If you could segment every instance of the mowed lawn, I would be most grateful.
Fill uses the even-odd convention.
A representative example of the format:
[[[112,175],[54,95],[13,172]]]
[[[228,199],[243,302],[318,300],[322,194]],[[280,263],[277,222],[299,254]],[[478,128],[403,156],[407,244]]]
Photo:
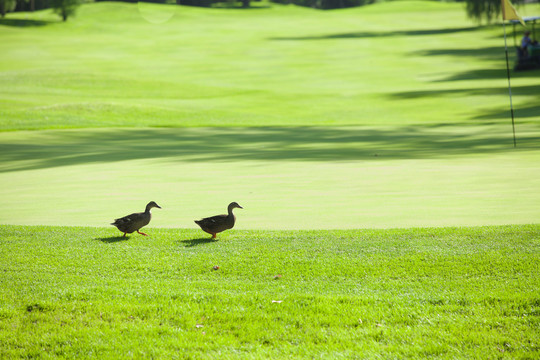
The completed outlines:
[[[321,12],[310,9],[275,5],[248,10],[156,6],[172,16],[167,22],[146,21],[135,4],[98,3],[81,6],[76,17],[63,24],[50,11],[10,14],[0,22],[0,128],[0,170],[1,224],[106,226],[113,218],[141,210],[150,199],[163,206],[154,219],[155,227],[194,227],[193,219],[223,212],[229,202],[236,201],[245,207],[237,226],[244,229],[297,229],[376,228],[537,223],[540,215],[540,145],[538,72],[512,73],[518,148],[513,148],[501,26],[479,27],[466,18],[462,4],[425,1],[398,1],[345,10]],[[520,9],[523,15],[534,14],[534,5]]]
[[[360,8],[326,11],[254,2],[255,9],[212,9],[104,2],[85,5],[65,24],[49,11],[12,14],[0,20],[0,325],[0,358],[224,358],[413,358],[539,358],[539,325],[540,175],[540,72],[512,73],[517,145],[513,147],[501,26],[479,26],[466,19],[463,4],[428,1],[393,1]],[[115,218],[143,209],[151,199],[161,205],[144,231],[150,235],[125,237],[108,223]],[[236,226],[213,241],[192,220],[225,212],[230,201],[241,203]],[[537,6],[520,7],[521,15],[536,15]]]
[[[492,127],[468,127],[459,133],[452,125],[435,128],[328,127],[294,128],[265,128],[113,129],[12,132],[0,134],[6,141],[0,147],[2,185],[0,192],[3,203],[0,212],[2,222],[7,224],[107,226],[115,218],[143,210],[148,201],[156,201],[163,209],[153,209],[152,227],[195,228],[193,219],[224,213],[228,203],[236,201],[245,208],[237,211],[237,229],[346,229],[538,223],[540,216],[540,153],[537,149],[538,133],[527,133],[527,145],[514,151],[510,140]]]
[[[540,227],[536,225],[520,226],[383,230],[295,231],[229,231],[213,241],[199,230],[147,228],[149,237],[135,235],[125,239],[109,228],[2,226],[0,243],[0,358],[88,358],[111,359],[125,358],[232,359],[286,358],[355,359],[379,358],[436,359],[536,359],[540,354],[540,307],[538,265],[540,250]]]
[[[292,6],[273,5],[250,10],[155,6],[175,11],[168,22],[157,24],[146,21],[135,4],[105,2],[83,5],[76,17],[63,24],[49,11],[10,14],[1,21],[0,98],[3,130],[97,127],[165,126],[169,127],[369,125],[507,124],[509,113],[502,26],[480,27],[466,18],[463,4],[422,1],[398,1],[338,11],[320,11]],[[537,72],[513,73],[516,111],[521,123],[536,122],[539,113]],[[538,13],[536,5],[520,8],[523,15]],[[514,59],[512,34],[509,26],[510,57]]]

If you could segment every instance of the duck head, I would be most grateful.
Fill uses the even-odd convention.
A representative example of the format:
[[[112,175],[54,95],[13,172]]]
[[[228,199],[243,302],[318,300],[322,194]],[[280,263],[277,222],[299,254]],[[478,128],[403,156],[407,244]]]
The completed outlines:
[[[242,208],[244,207],[240,206],[237,202],[233,202],[229,204],[228,207],[229,212],[236,208],[244,209]]]
[[[161,209],[161,208],[156,202],[152,201],[148,203],[146,207],[146,211],[151,211],[149,210],[153,208],[157,208]]]

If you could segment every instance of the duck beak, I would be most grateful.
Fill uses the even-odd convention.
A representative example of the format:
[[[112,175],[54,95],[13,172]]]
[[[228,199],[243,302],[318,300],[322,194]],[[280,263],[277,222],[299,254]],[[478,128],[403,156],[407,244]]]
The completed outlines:
[[[243,207],[239,205],[237,206],[241,209],[243,209]]]
[[[160,209],[162,209],[161,206],[160,206],[156,204],[156,207]]]

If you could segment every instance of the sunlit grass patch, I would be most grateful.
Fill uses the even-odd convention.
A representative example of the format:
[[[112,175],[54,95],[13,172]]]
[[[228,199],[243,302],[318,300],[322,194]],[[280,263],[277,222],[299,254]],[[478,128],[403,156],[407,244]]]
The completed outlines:
[[[203,9],[190,7],[100,2],[82,6],[77,16],[66,23],[55,21],[49,11],[10,14],[0,22],[0,52],[0,82],[9,85],[0,88],[2,122],[0,130],[126,126],[291,126],[389,125],[394,126],[470,122],[478,124],[506,123],[509,119],[503,36],[501,26],[479,26],[466,18],[463,4],[422,1],[400,1],[335,11],[321,11],[277,4],[251,11],[236,9]],[[534,72],[513,73],[514,102],[520,122],[533,122],[538,110],[538,86]],[[139,8],[175,14],[168,20],[156,25],[141,16]],[[535,14],[534,4],[522,7],[521,12]]]
[[[185,357],[210,358],[219,355],[230,358],[261,357],[354,357],[369,358],[390,357],[424,358],[428,356],[489,358],[509,354],[514,358],[535,358],[538,354],[539,297],[534,290],[539,284],[536,270],[540,247],[539,226],[520,226],[391,230],[313,231],[228,231],[212,242],[202,231],[148,228],[149,237],[135,235],[122,239],[115,229],[89,228],[2,226],[0,244],[0,297],[0,339],[4,345],[0,350],[2,357],[50,356],[115,358],[124,356]]]

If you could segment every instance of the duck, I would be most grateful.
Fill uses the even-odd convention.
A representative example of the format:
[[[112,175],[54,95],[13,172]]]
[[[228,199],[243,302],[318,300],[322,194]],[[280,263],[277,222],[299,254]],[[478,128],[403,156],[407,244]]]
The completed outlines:
[[[125,237],[127,233],[131,233],[136,232],[144,236],[148,236],[147,234],[138,230],[150,223],[151,217],[150,209],[155,208],[162,209],[156,202],[152,201],[147,204],[144,212],[134,213],[117,219],[110,225],[116,226],[120,231],[124,233],[122,237]]]
[[[204,218],[200,220],[195,220],[195,223],[200,226],[202,230],[212,235],[212,239],[216,239],[217,233],[233,228],[235,224],[236,218],[233,213],[233,209],[237,208],[244,209],[236,202],[231,202],[228,206],[228,213],[226,216],[225,214]]]

